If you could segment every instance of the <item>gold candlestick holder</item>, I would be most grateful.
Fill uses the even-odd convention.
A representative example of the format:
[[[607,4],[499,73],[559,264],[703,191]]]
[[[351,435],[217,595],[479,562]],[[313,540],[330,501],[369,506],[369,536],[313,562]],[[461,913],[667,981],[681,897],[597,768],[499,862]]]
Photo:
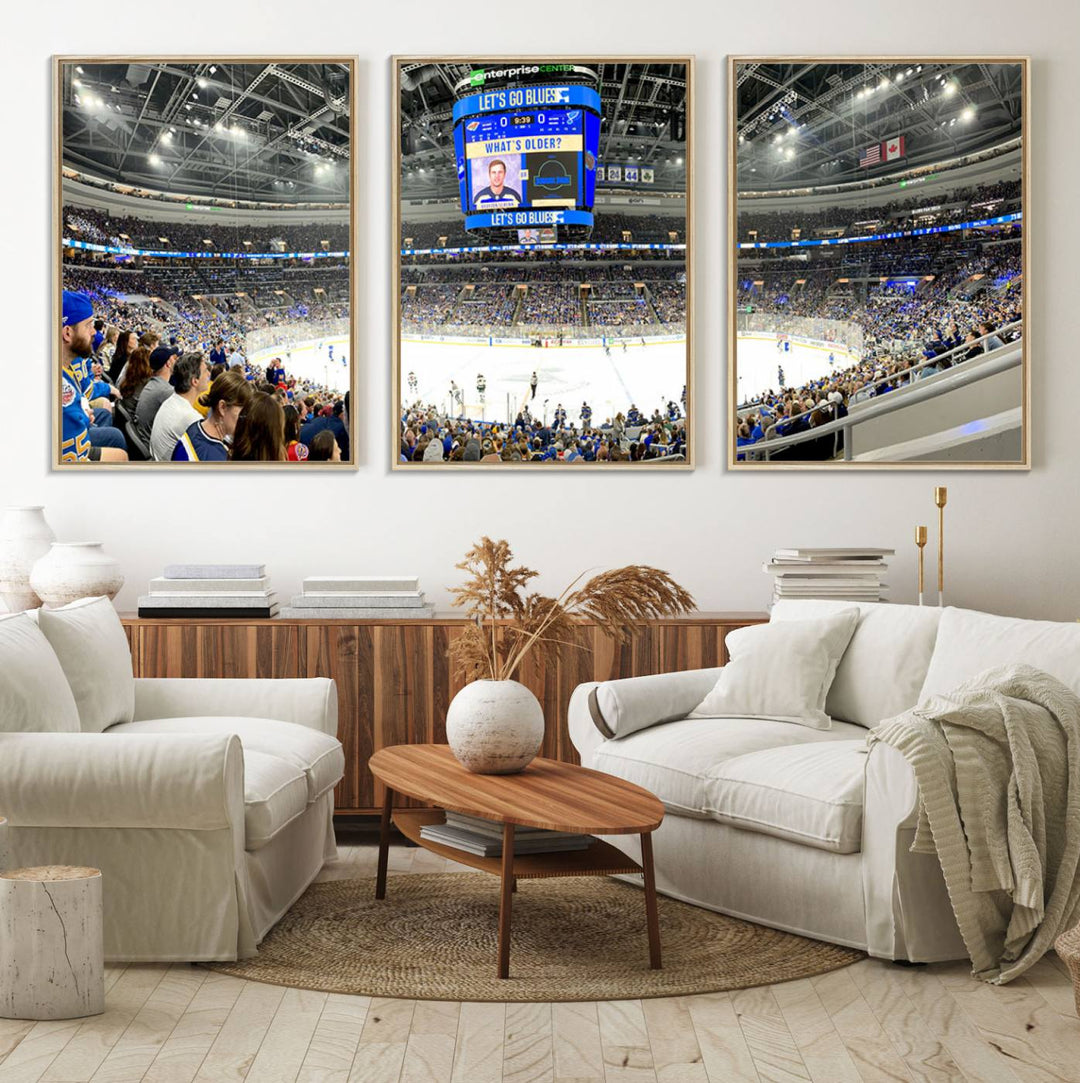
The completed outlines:
[[[924,525],[918,525],[915,532],[915,542],[918,548],[918,603],[921,607],[924,603],[924,575],[925,571],[924,564],[925,549],[928,539],[928,528]]]
[[[939,486],[934,489],[935,504],[938,509],[938,600],[939,607],[944,606],[944,510],[947,500],[947,487]]]

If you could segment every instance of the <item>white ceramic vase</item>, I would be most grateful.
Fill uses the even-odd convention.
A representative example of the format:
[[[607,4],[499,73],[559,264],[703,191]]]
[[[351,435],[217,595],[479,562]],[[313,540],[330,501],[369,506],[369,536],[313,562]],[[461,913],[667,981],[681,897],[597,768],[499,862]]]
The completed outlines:
[[[42,602],[30,585],[31,570],[39,558],[46,554],[56,536],[45,519],[42,506],[7,506],[0,515],[0,599],[11,613],[40,607]]]
[[[46,608],[56,608],[82,598],[103,596],[113,599],[124,583],[124,578],[119,569],[119,561],[103,553],[103,543],[97,542],[56,543],[45,556],[38,560],[31,571],[31,586]]]
[[[450,703],[446,719],[447,740],[454,755],[469,771],[481,774],[507,774],[521,771],[535,758],[543,742],[545,723],[542,707],[534,695],[519,682],[507,680],[476,680],[463,688]]]

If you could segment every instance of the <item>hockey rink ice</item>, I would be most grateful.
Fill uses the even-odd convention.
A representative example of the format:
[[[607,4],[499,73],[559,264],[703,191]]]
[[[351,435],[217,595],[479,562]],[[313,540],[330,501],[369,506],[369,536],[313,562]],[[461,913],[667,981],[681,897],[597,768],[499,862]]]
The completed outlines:
[[[778,367],[783,367],[785,387],[799,387],[808,381],[825,377],[836,371],[848,368],[855,362],[855,358],[838,346],[831,349],[790,340],[790,350],[784,351],[778,350],[775,335],[739,335],[737,341],[737,402],[742,404],[768,390],[780,390]]]
[[[271,347],[248,354],[248,360],[252,365],[265,368],[274,357],[280,357],[287,374],[301,380],[311,381],[342,393],[350,387],[350,370],[348,366],[350,347],[348,336],[334,337],[302,343],[289,347]],[[331,360],[331,345],[333,356]]]
[[[402,403],[431,403],[450,412],[451,380],[463,391],[466,414],[480,420],[507,421],[508,403],[511,419],[523,405],[530,402],[530,376],[535,369],[539,384],[530,408],[534,417],[552,419],[557,404],[563,404],[569,420],[576,423],[581,403],[587,400],[593,411],[593,422],[602,422],[634,404],[644,413],[665,409],[668,400],[679,402],[686,379],[686,341],[658,342],[642,346],[640,339],[628,341],[625,352],[619,343],[611,344],[609,357],[600,345],[537,348],[525,345],[491,345],[473,340],[442,342],[404,337],[401,346],[400,392]],[[478,373],[486,378],[486,400],[481,404],[476,388]],[[409,390],[408,373],[416,373],[417,391]]]

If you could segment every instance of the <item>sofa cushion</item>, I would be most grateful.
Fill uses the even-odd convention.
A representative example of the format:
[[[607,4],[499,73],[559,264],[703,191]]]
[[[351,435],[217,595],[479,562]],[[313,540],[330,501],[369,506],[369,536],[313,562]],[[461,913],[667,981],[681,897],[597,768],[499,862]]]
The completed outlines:
[[[232,733],[238,735],[245,750],[251,750],[275,756],[305,772],[308,792],[308,802],[312,802],[336,785],[344,773],[344,756],[341,744],[337,739],[321,732],[298,724],[269,719],[226,716],[205,716],[136,721],[111,727],[109,733]]]
[[[685,719],[646,729],[622,739],[604,742],[594,753],[589,766],[640,785],[656,795],[668,810],[676,814],[705,818],[712,818],[717,810],[714,796],[710,788],[720,769],[730,760],[773,748],[866,739],[862,727],[838,722],[829,730],[818,730],[794,724],[768,720],[732,719]]]
[[[798,843],[841,854],[857,853],[861,848],[864,776],[867,759],[866,737],[857,739],[781,746],[735,757],[718,766],[712,773],[706,787],[712,818],[736,827],[784,838]]]
[[[944,610],[935,648],[921,692],[920,702],[932,696],[950,692],[960,683],[996,666],[1014,663],[1027,663],[1053,676],[1080,695],[1080,624],[1012,618],[950,607]]]
[[[814,620],[780,622],[740,628],[726,635],[726,646],[731,659],[721,671],[715,686],[690,713],[690,717],[741,718],[755,717],[793,723],[819,729],[828,729],[832,722],[825,710],[827,694],[858,619],[858,609],[850,607]]]
[[[78,600],[58,609],[41,609],[38,613],[38,625],[57,655],[76,701],[82,731],[98,733],[112,725],[131,721],[134,714],[134,683],[130,647],[120,619],[108,597],[98,597]]]
[[[78,732],[80,728],[78,708],[60,662],[42,631],[23,613],[0,615],[0,732]]]
[[[243,754],[244,772],[245,846],[248,851],[257,850],[264,846],[283,828],[294,819],[303,814],[308,805],[308,788],[306,776],[302,769],[276,756],[245,749]]]
[[[657,674],[606,681],[596,685],[587,703],[595,726],[606,738],[621,738],[645,728],[685,717],[715,685],[722,672],[718,666],[706,669]]]
[[[770,621],[802,620],[823,616],[854,606],[859,610],[858,623],[838,667],[826,700],[825,711],[832,717],[870,728],[916,705],[930,665],[942,611],[939,607],[875,603],[858,603],[821,600],[778,600],[772,608]]]

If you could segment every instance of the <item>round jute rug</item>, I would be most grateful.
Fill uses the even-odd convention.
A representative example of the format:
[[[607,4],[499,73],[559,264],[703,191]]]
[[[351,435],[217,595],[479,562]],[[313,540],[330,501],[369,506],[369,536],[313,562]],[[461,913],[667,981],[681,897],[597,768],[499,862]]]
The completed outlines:
[[[707,911],[663,896],[659,900],[663,970],[649,970],[644,901],[640,889],[609,878],[521,880],[513,900],[510,976],[506,981],[495,977],[499,880],[482,874],[443,874],[391,876],[384,902],[374,900],[374,878],[314,883],[262,942],[257,957],[237,963],[206,963],[211,969],[255,981],[321,991],[412,999],[479,1001],[565,1001],[651,998],[744,988],[816,975],[845,966],[863,957],[859,951],[815,941]]]

